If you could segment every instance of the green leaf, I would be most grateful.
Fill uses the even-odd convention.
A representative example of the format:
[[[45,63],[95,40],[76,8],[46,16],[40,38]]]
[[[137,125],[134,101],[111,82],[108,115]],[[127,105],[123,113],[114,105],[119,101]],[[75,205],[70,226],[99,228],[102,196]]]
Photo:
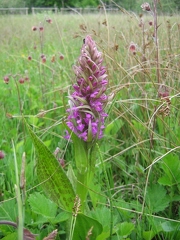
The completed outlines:
[[[82,214],[78,214],[76,219],[76,223],[74,231],[73,240],[82,239],[86,239],[87,236],[89,231],[91,230],[92,234],[89,236],[91,240],[92,239],[96,239],[96,238],[100,233],[101,235],[102,229],[102,225],[96,220],[87,216]]]
[[[108,207],[102,206],[104,207],[97,208],[94,210],[90,212],[91,216],[92,217],[102,224],[104,230],[107,226],[110,231],[111,214],[111,213]],[[115,222],[117,217],[115,215],[114,218],[114,222]]]
[[[157,234],[155,232],[151,231],[144,231],[143,234],[143,239],[145,240],[149,240],[153,239],[153,237]]]
[[[53,202],[45,197],[43,194],[38,193],[35,193],[31,194],[28,200],[28,201],[33,212],[37,213],[38,214],[43,216],[48,219],[50,218],[54,218],[56,214],[57,210],[57,205]]]
[[[76,167],[79,173],[83,175],[84,174],[87,172],[88,161],[87,154],[87,143],[85,142],[76,135],[77,134],[72,133],[72,139],[74,146],[74,150],[76,165]]]
[[[59,206],[65,210],[69,211],[71,212],[74,204],[75,194],[72,186],[66,174],[59,163],[55,157],[43,143],[35,134],[31,129],[29,125],[26,123],[27,126],[32,140],[33,142],[38,156],[37,161],[37,172],[38,178],[45,192],[50,198],[53,201]]]
[[[64,212],[59,213],[51,222],[54,224],[66,221],[67,220],[71,217],[71,214],[67,212],[63,211]]]
[[[76,193],[76,189],[77,179],[75,175],[74,171],[71,165],[72,164],[68,164],[68,166],[67,175],[73,187],[73,188],[75,191]]]
[[[16,240],[18,240],[18,237],[17,232],[14,232],[9,234],[3,238],[1,239],[4,240],[13,240],[11,239]]]
[[[148,207],[152,213],[156,213],[160,211],[163,211],[169,204],[170,200],[164,187],[158,184],[155,184],[150,187],[148,187],[147,192],[146,199],[146,203]]]
[[[117,233],[120,237],[126,238],[128,235],[132,234],[131,233],[134,229],[134,225],[133,223],[123,222],[124,223],[120,223],[118,226],[118,230]]]
[[[105,134],[108,135],[113,135],[117,134],[117,132],[121,129],[124,124],[124,122],[120,119],[118,119],[120,118],[116,119],[106,126],[105,130]]]
[[[161,163],[161,168],[163,169],[164,173],[164,175],[163,176],[159,178],[158,182],[163,185],[167,186],[171,186],[176,185],[180,183],[180,173],[179,175],[180,169],[180,162],[178,156],[173,154],[170,154],[166,156]]]
[[[168,221],[164,222],[161,224],[163,231],[168,232],[176,231],[180,231],[180,223],[176,222],[173,222]]]
[[[17,221],[17,207],[16,200],[14,199],[10,200],[9,200],[2,203],[0,203],[0,218],[3,219],[9,220],[15,222]]]

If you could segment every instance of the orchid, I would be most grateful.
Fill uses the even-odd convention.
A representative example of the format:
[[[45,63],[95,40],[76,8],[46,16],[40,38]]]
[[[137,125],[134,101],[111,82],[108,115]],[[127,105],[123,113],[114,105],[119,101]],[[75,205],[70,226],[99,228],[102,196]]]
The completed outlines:
[[[105,92],[107,88],[108,82],[107,78],[106,69],[103,63],[102,53],[98,51],[95,43],[90,36],[85,36],[84,43],[81,50],[81,53],[76,66],[74,66],[74,71],[76,78],[76,83],[73,85],[74,91],[69,97],[69,106],[71,106],[67,109],[68,115],[67,126],[80,138],[85,142],[89,142],[93,140],[102,138],[103,136],[104,122],[107,115],[104,110],[105,105],[107,104],[108,98]]]

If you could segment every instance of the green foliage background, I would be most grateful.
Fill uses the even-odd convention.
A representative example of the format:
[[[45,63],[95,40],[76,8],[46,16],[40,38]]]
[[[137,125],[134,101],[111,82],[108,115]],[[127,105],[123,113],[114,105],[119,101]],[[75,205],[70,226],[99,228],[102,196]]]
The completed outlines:
[[[0,0],[0,7],[30,7],[28,8],[35,7],[52,7],[56,6],[60,8],[63,7],[96,7],[101,4],[101,1],[97,0],[62,0],[60,1],[54,0],[7,0]],[[146,1],[140,0],[113,0],[115,1],[108,0],[104,0],[103,3],[109,6],[113,6],[116,4],[128,10],[135,11],[139,11],[139,6]],[[160,1],[159,2],[159,8],[164,12],[173,12],[179,10],[180,10],[180,1],[178,0],[162,0]],[[149,1],[150,5],[153,1]]]

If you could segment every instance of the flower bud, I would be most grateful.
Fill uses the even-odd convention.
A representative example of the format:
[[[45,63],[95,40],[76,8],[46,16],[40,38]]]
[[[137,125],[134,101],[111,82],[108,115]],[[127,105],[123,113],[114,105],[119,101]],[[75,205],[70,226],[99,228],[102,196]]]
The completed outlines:
[[[0,151],[0,159],[3,159],[5,156],[4,152],[1,150]]]
[[[8,84],[9,82],[9,77],[8,76],[4,76],[4,83]]]

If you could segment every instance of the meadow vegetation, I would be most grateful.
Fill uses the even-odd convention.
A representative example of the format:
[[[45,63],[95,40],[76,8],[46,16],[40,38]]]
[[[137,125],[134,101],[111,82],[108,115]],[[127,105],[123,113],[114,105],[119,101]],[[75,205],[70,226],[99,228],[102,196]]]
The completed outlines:
[[[180,23],[179,16],[158,16],[157,21],[157,42],[154,33],[154,18],[147,12],[138,15],[124,11],[114,15],[110,15],[105,12],[94,15],[50,15],[41,14],[25,16],[0,16],[1,29],[0,40],[1,51],[0,58],[1,65],[0,78],[0,110],[1,114],[0,123],[0,239],[20,239],[24,227],[30,231],[31,239],[44,239],[51,233],[51,239],[91,239],[102,240],[106,239],[159,240],[163,239],[172,240],[180,239],[180,173],[180,110],[179,92],[180,86]],[[57,182],[50,174],[48,179],[49,165],[57,166],[52,156],[56,157],[59,168],[63,168],[76,194],[77,166],[74,152],[77,145],[72,141],[65,139],[66,123],[69,93],[73,91],[71,86],[75,81],[75,76],[72,68],[76,64],[84,38],[89,34],[97,45],[98,50],[103,53],[104,63],[107,69],[109,83],[107,90],[109,101],[105,109],[108,114],[105,124],[104,137],[97,141],[95,150],[96,160],[92,181],[82,186],[88,190],[85,209],[80,210],[81,199],[73,201],[63,206],[57,200],[58,196],[63,200],[63,190],[70,185]],[[68,209],[69,204],[74,206],[73,214]],[[14,227],[9,225],[8,222],[20,223]],[[37,163],[39,157],[41,161]]]

